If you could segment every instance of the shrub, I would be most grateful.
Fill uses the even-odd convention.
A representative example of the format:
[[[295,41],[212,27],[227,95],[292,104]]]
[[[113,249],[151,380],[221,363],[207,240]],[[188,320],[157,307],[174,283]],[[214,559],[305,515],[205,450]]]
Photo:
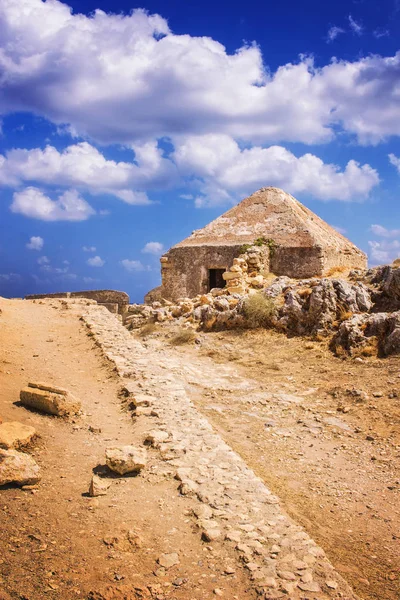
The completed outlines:
[[[276,308],[273,300],[267,297],[261,292],[250,295],[246,299],[243,306],[243,310],[248,326],[252,328],[268,327],[271,323],[272,319],[276,312]]]
[[[191,329],[185,329],[181,328],[172,338],[171,337],[170,344],[175,345],[181,345],[193,342],[195,340],[196,336],[195,332]]]

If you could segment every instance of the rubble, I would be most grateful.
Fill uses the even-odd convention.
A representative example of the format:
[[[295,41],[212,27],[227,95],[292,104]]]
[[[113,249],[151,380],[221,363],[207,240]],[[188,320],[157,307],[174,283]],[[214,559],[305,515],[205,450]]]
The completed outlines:
[[[0,487],[9,484],[16,484],[20,486],[34,485],[38,483],[41,479],[39,467],[33,458],[29,455],[12,449],[8,450],[0,449]]]
[[[57,416],[67,418],[78,415],[81,409],[81,402],[67,390],[51,385],[40,383],[34,383],[30,382],[27,387],[23,388],[20,393],[20,400],[23,405],[41,412]]]

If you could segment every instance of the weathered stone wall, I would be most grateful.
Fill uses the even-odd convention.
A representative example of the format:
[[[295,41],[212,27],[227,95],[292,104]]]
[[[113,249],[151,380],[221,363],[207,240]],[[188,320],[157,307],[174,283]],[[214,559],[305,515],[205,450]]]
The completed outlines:
[[[354,269],[367,269],[367,257],[365,253],[357,249],[353,251],[347,250],[341,251],[332,250],[331,252],[324,250],[322,262],[322,274],[325,275],[332,269],[336,267],[344,267]]]
[[[214,268],[227,269],[233,264],[233,259],[240,254],[241,245],[231,245],[223,246],[204,246],[176,247],[171,249],[161,260],[162,288],[162,297],[168,300],[175,300],[181,297],[187,297],[191,298],[199,294],[203,294],[208,292],[208,270]]]
[[[321,247],[278,247],[274,251],[270,259],[270,268],[273,273],[277,275],[283,275],[294,278],[305,278],[322,275],[323,265],[323,252]]]
[[[125,307],[129,304],[129,295],[124,292],[112,290],[87,290],[89,291],[67,292],[61,293],[43,294],[29,295],[25,296],[25,299],[30,300],[34,299],[57,298],[84,298],[96,301],[98,304],[105,305],[110,312],[117,312],[122,315],[125,311]],[[115,305],[119,308],[116,310]]]

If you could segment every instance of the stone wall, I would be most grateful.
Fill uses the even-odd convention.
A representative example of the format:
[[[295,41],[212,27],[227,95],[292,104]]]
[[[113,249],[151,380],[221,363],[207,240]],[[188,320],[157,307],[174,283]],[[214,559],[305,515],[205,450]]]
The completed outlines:
[[[162,290],[162,297],[168,300],[175,300],[181,297],[187,297],[191,298],[199,294],[204,294],[208,292],[208,270],[214,268],[223,269],[227,269],[233,264],[233,259],[240,254],[241,245],[230,245],[224,246],[201,246],[179,247],[172,248],[168,253],[161,258]]]
[[[25,299],[30,300],[34,299],[57,298],[84,298],[96,301],[98,304],[103,305],[111,312],[116,313],[123,314],[129,304],[129,295],[124,292],[112,290],[89,290],[87,291],[69,292],[31,295],[25,296]]]
[[[149,295],[146,302],[164,299],[174,301],[180,298],[192,298],[200,294],[207,294],[209,290],[208,281],[208,271],[213,268],[230,269],[235,260],[240,254],[241,245],[206,245],[202,246],[178,246],[173,248],[161,258],[161,264],[162,286],[156,290],[156,295]],[[343,267],[365,269],[367,262],[366,255],[361,251],[340,251],[334,248],[330,250],[325,249],[320,246],[310,247],[287,247],[277,245],[270,254],[268,247],[264,247],[261,258],[262,264],[258,271],[264,273],[271,272],[279,276],[285,275],[292,278],[301,279],[326,275],[333,267]]]

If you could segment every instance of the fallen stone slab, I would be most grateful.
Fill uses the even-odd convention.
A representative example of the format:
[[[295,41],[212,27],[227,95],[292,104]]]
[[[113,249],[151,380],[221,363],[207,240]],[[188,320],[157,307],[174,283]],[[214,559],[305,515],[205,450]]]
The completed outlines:
[[[109,488],[111,484],[111,482],[103,479],[96,475],[93,475],[89,488],[89,495],[92,497],[102,496],[106,495]]]
[[[40,468],[35,461],[30,455],[14,450],[8,450],[0,449],[0,487],[6,485],[14,483],[20,486],[33,485],[39,482],[41,478],[40,473]]]
[[[15,421],[7,422],[0,424],[0,448],[7,449],[21,449],[32,444],[37,435],[35,428]]]
[[[127,445],[126,446],[116,447],[110,447],[106,449],[106,464],[110,469],[120,475],[137,472],[141,471],[146,465],[147,461],[147,454],[145,450],[141,448],[137,448],[133,446]]]
[[[50,385],[39,383],[29,383],[27,387],[23,388],[20,393],[20,401],[25,406],[49,414],[61,417],[66,418],[79,414],[81,407],[81,402],[67,390]]]

